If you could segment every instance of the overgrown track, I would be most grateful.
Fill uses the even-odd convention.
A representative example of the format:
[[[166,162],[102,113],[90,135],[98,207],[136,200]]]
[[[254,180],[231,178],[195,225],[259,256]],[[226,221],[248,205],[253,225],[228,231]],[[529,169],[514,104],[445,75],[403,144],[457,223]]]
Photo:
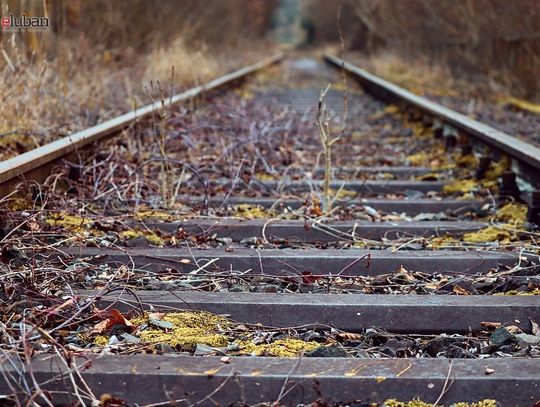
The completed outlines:
[[[65,140],[0,164],[3,227],[1,259],[2,359],[0,391],[9,402],[35,400],[46,404],[157,405],[280,405],[382,405],[387,399],[419,399],[439,405],[492,399],[504,406],[531,406],[540,404],[540,290],[538,173],[540,153],[533,147],[411,94],[334,57],[327,56],[333,67],[309,58],[287,58],[279,66],[277,56],[172,98],[166,105],[153,104],[78,135],[88,149],[81,155]],[[321,128],[340,140],[332,146],[330,167],[326,167],[320,142]],[[19,196],[11,192],[21,177],[43,181],[39,187],[27,182],[18,186]],[[185,107],[172,105],[205,93],[205,99]],[[364,93],[355,80],[380,98],[381,102]],[[321,92],[329,81],[334,85],[327,93]],[[261,70],[243,83],[236,81]]]

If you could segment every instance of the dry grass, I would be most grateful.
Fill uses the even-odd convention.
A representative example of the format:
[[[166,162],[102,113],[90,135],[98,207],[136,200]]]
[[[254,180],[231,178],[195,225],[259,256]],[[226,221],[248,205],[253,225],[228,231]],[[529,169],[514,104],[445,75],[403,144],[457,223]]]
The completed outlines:
[[[438,96],[442,97],[449,96],[472,98],[490,98],[497,99],[496,95],[503,92],[504,88],[494,83],[475,83],[453,76],[449,68],[431,62],[426,58],[418,58],[414,61],[409,61],[392,52],[379,52],[369,55],[354,53],[349,54],[351,61],[384,78],[417,94]]]
[[[3,0],[2,15],[26,13],[30,15],[46,15],[42,4],[48,4],[46,13],[50,18],[53,29],[47,32],[0,33],[0,77],[3,83],[0,101],[0,159],[4,159],[73,132],[98,123],[137,106],[148,103],[150,98],[179,91],[259,58],[263,52],[244,52],[248,48],[253,48],[251,41],[263,41],[262,34],[269,23],[273,3],[260,0],[250,1],[247,7],[244,1],[217,2],[210,0],[211,4],[188,0],[165,0],[157,5],[151,1],[109,2],[98,0],[92,2],[72,1],[43,2],[39,0]],[[174,84],[170,82],[174,65]],[[267,51],[269,47],[258,47],[262,51]]]
[[[343,0],[347,18],[343,21],[346,42],[351,49],[372,53],[389,51],[401,57],[406,63],[415,64],[419,58],[425,60],[430,64],[443,67],[455,77],[493,88],[504,88],[506,93],[532,100],[540,98],[540,2],[533,0],[519,0],[511,2],[500,0],[441,0],[437,1],[421,0]],[[336,40],[335,17],[336,4],[319,0],[305,0],[310,18],[321,28],[317,38],[321,41]]]

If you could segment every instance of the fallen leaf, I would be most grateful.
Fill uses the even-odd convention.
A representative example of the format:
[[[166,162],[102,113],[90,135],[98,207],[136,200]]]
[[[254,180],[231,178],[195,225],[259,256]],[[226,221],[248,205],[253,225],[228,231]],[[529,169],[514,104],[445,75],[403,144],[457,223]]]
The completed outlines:
[[[514,325],[510,325],[512,326],[507,326],[506,328],[510,333],[515,334],[522,333],[522,330],[518,327]]]
[[[302,274],[302,280],[304,284],[312,284],[321,279],[322,277],[314,275],[314,274],[308,271],[303,271]]]
[[[101,334],[110,330],[116,325],[121,325],[127,328],[130,333],[133,329],[133,324],[122,315],[121,312],[115,309],[111,309],[109,313],[109,317],[106,319],[98,323],[91,329],[90,334]]]
[[[454,293],[458,295],[468,295],[471,293],[465,289],[459,286],[455,285],[454,285],[452,290],[453,292]]]
[[[30,230],[30,231],[35,232],[39,232],[41,228],[40,227],[38,223],[35,219],[32,219],[28,221],[28,226]]]
[[[156,320],[162,320],[166,314],[158,312],[148,313],[148,318],[150,318]]]
[[[363,339],[363,335],[361,334],[355,333],[344,332],[337,334],[336,338],[343,340],[361,340]]]
[[[125,401],[115,397],[110,394],[106,393],[105,393],[101,395],[99,402],[99,407],[111,407],[124,406],[126,405]]]
[[[503,325],[501,323],[497,322],[481,322],[481,325],[486,328],[488,329],[492,329],[494,330],[499,328]]]

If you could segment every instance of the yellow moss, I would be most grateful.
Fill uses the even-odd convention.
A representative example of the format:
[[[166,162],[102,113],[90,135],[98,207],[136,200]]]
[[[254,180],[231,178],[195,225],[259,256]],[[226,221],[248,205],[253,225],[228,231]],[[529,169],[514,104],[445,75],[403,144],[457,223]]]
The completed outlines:
[[[389,399],[382,404],[386,407],[434,407],[434,405],[429,403],[424,402],[420,400],[414,400],[407,402],[400,401],[393,399]],[[486,399],[481,401],[469,403],[470,402],[460,402],[451,404],[454,407],[496,407],[497,405],[496,400]],[[444,407],[440,404],[436,405],[440,407]]]
[[[234,91],[239,97],[245,100],[249,100],[253,98],[254,97],[254,93],[247,87],[244,86],[244,87],[239,88]]]
[[[540,295],[540,288],[536,288],[531,291],[522,291],[512,290],[500,293],[496,293],[493,295],[512,296],[525,296]]]
[[[166,343],[172,346],[179,346],[191,349],[199,343],[209,345],[207,346],[222,347],[227,346],[229,342],[227,337],[221,334],[211,334],[204,330],[192,328],[174,328],[171,332],[167,332],[160,330],[146,330],[140,333],[141,340],[147,343]]]
[[[135,219],[139,220],[150,219],[155,219],[167,221],[171,221],[176,220],[175,216],[165,211],[153,210],[140,210],[135,213]]]
[[[488,227],[478,230],[479,231],[464,234],[463,239],[464,242],[472,243],[476,243],[491,242],[499,241],[504,243],[509,242],[516,238],[515,234],[511,234],[508,230],[503,227],[488,226]]]
[[[13,199],[8,200],[7,204],[7,208],[11,211],[18,211],[31,210],[32,208],[32,201],[28,199],[15,198]]]
[[[463,194],[468,193],[472,191],[478,187],[478,183],[474,180],[468,179],[466,180],[459,180],[452,183],[448,184],[443,187],[443,192],[450,194],[455,193],[459,193]]]
[[[452,245],[458,242],[459,241],[455,238],[450,236],[443,236],[439,237],[434,237],[428,240],[431,245],[431,247],[436,249],[438,248],[447,247]]]
[[[454,407],[497,407],[497,403],[496,400],[490,399],[486,399],[481,401],[471,403],[461,402],[453,404]]]
[[[273,175],[265,173],[258,173],[256,174],[255,175],[256,179],[257,179],[263,182],[268,181],[272,181],[276,179],[277,178]]]
[[[413,400],[408,402],[404,402],[393,399],[388,399],[390,400],[387,400],[382,404],[386,407],[433,407],[433,404],[422,402],[424,401],[418,400]]]
[[[493,242],[498,241],[505,243],[518,240],[519,237],[515,229],[523,225],[526,221],[527,213],[527,209],[526,205],[515,203],[510,203],[498,209],[495,216],[495,220],[502,221],[507,223],[496,226],[489,226],[475,232],[467,233],[463,236],[463,241],[471,243]]]
[[[414,136],[421,138],[430,137],[434,136],[433,135],[433,133],[431,129],[426,127],[421,123],[411,123],[413,124],[409,124],[409,127],[412,129]]]
[[[254,354],[258,356],[267,355],[278,357],[296,357],[302,354],[302,353],[311,351],[321,346],[319,343],[311,341],[303,341],[301,340],[288,338],[288,339],[277,340],[269,344],[254,344],[250,341],[236,341],[236,343],[240,348],[239,354]]]
[[[466,154],[468,155],[461,155],[454,158],[455,161],[457,165],[458,166],[462,168],[475,168],[478,164],[478,160],[475,156],[471,154]]]
[[[144,231],[128,230],[120,233],[120,237],[124,239],[134,239],[140,237],[144,237],[151,244],[157,246],[162,246],[165,244],[164,240],[155,234],[149,231]]]
[[[429,160],[428,154],[426,152],[422,151],[422,152],[407,156],[406,158],[409,163],[414,166],[419,166],[423,164],[426,164]]]
[[[50,217],[45,220],[48,225],[55,226],[59,226],[72,231],[77,232],[84,230],[88,230],[88,225],[92,223],[91,219],[78,216],[61,213],[53,213]]]
[[[496,180],[483,180],[481,183],[482,187],[485,188],[492,190],[498,190],[498,181]]]
[[[511,162],[509,158],[505,154],[500,160],[496,162],[492,162],[484,177],[487,180],[498,180],[498,178],[502,176],[502,174],[510,169]]]
[[[431,172],[415,177],[419,180],[438,180],[441,176],[441,174],[439,173]]]
[[[96,345],[101,346],[106,346],[109,342],[109,338],[103,335],[98,335],[94,337],[92,342]]]
[[[379,178],[389,180],[391,180],[395,178],[395,175],[391,173],[385,172],[378,174]]]
[[[525,223],[527,218],[527,207],[525,204],[513,203],[509,203],[498,209],[496,213],[496,219],[500,221],[504,221],[518,225],[521,225]]]
[[[355,242],[354,242],[352,246],[354,247],[365,248],[369,245],[364,241],[357,241]]]
[[[166,343],[172,346],[178,346],[191,349],[198,343],[205,344],[209,346],[222,347],[228,345],[229,341],[227,337],[220,332],[229,327],[230,323],[226,318],[213,314],[205,312],[177,312],[165,314],[163,320],[174,324],[172,329],[151,328],[144,330],[140,333],[140,337],[143,342],[152,343]],[[148,317],[141,317],[130,320],[135,325],[139,325],[144,322],[147,322]]]
[[[358,195],[357,192],[343,188],[337,190],[335,189],[330,189],[330,196],[339,199],[352,198]]]
[[[268,217],[267,211],[261,206],[256,205],[242,204],[232,206],[234,216],[235,215],[247,219],[264,218]]]
[[[386,106],[384,110],[383,109],[384,113],[389,114],[395,114],[400,112],[400,110],[398,106],[390,104],[391,105]]]

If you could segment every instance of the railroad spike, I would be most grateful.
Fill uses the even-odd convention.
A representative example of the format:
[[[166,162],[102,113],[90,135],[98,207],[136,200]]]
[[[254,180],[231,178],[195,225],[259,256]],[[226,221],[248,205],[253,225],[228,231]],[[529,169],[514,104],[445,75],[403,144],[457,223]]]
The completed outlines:
[[[517,201],[521,201],[520,190],[517,184],[516,179],[516,175],[513,171],[508,171],[503,173],[501,177],[500,195],[505,195],[510,196]]]
[[[481,180],[485,175],[490,166],[492,161],[490,156],[484,155],[479,158],[479,163],[475,173],[475,176],[476,180]]]
[[[528,222],[532,223],[536,225],[540,225],[540,190],[536,190],[531,193],[531,197],[530,202],[528,207],[527,218]]]

